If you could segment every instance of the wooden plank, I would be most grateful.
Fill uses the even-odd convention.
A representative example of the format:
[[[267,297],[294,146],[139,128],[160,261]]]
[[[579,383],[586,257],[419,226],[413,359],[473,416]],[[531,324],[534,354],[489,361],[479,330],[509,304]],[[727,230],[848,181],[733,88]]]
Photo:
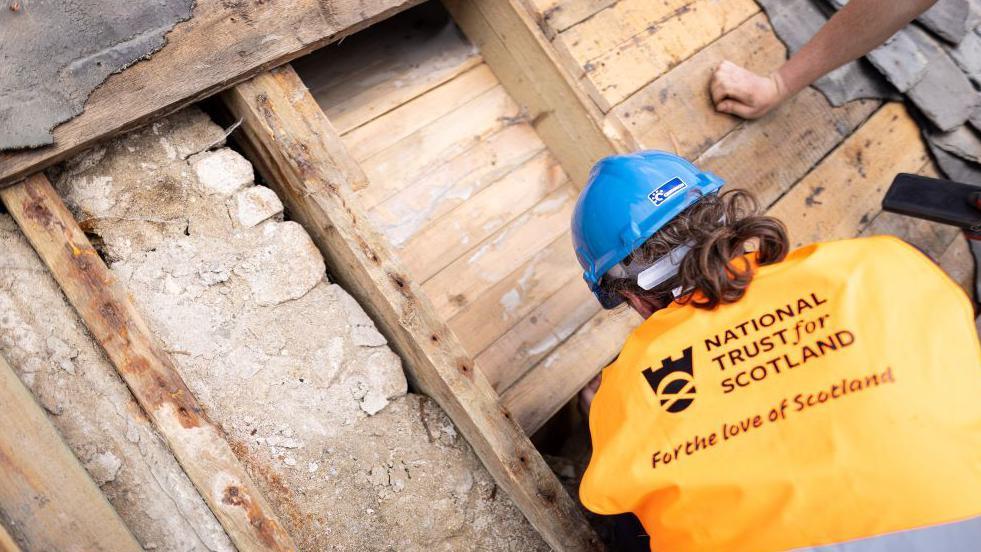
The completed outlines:
[[[4,526],[0,523],[0,552],[21,552],[20,548]]]
[[[343,137],[344,141],[353,158],[360,162],[369,158],[435,121],[447,115],[474,99],[495,88],[499,84],[491,71],[485,64],[481,64],[427,93],[395,108],[383,116],[357,128]]]
[[[561,33],[559,39],[574,62],[575,69],[580,70],[591,62],[618,48],[627,46],[631,41],[642,40],[644,35],[651,33],[670,19],[680,17],[697,4],[698,0],[663,0],[653,2],[649,0],[621,0],[612,4],[581,23],[572,27]]]
[[[391,244],[397,249],[401,247],[412,237],[487,187],[543,151],[545,147],[531,126],[525,123],[508,124],[484,140],[479,141],[471,147],[433,166],[421,177],[405,185],[398,192],[369,211],[369,215],[376,228],[385,234]]]
[[[901,103],[888,103],[880,109],[854,133],[823,160],[769,210],[770,214],[785,221],[788,226],[792,246],[852,237],[858,235],[879,211],[882,197],[897,172],[916,172],[926,164],[928,156],[916,122],[910,117]]]
[[[363,205],[369,209],[401,190],[411,182],[425,178],[427,173],[444,160],[450,159],[474,146],[512,122],[521,122],[520,109],[501,86],[496,86],[458,109],[422,128],[362,163],[370,184],[358,194]]]
[[[619,0],[526,0],[534,17],[539,23],[544,33],[551,39],[558,33],[592,16],[601,10],[617,2]]]
[[[39,173],[13,186],[0,190],[0,198],[105,353],[168,445],[183,468],[239,550],[296,550],[292,540],[225,440],[221,430],[209,420],[178,373],[171,359],[158,343],[122,285],[103,262],[44,175]]]
[[[483,241],[470,252],[455,261],[424,283],[422,287],[432,302],[438,314],[448,321],[482,294],[544,248],[567,230],[577,193],[574,187],[570,184],[561,187],[547,196],[534,207],[511,223]]]
[[[478,355],[476,364],[483,371],[499,393],[503,392],[554,349],[559,346],[583,324],[601,309],[583,281],[580,271],[574,277],[562,283],[558,291],[549,297]]]
[[[424,230],[410,240],[400,252],[399,256],[415,280],[422,282],[426,281],[497,231],[529,210],[567,181],[567,177],[551,155],[543,151],[520,167],[495,182],[443,217],[430,223]]]
[[[394,18],[375,25],[335,45],[331,45],[295,61],[293,66],[341,135],[433,89],[481,63],[481,59],[475,48],[462,37],[452,22],[406,21]]]
[[[28,389],[23,385],[5,359],[0,356],[0,518],[11,528],[28,550],[43,550],[142,551],[141,547],[99,489],[64,442]],[[11,537],[0,524],[0,550],[19,550]]]
[[[513,98],[526,109],[528,119],[572,179],[580,187],[585,184],[590,168],[599,158],[616,153],[614,144],[601,127],[601,114],[576,83],[574,78],[559,62],[554,48],[538,27],[521,0],[443,0],[457,23],[480,50],[484,58]]]
[[[529,435],[534,433],[597,374],[605,366],[613,360],[629,334],[643,320],[632,310],[625,307],[610,311],[602,310],[582,326],[560,346],[555,349],[521,379],[501,395],[501,402],[514,413],[514,417]]]
[[[639,148],[671,151],[688,158],[694,158],[739,125],[742,119],[715,111],[710,97],[708,83],[712,72],[722,59],[727,59],[757,72],[767,72],[779,66],[785,59],[786,49],[773,32],[765,15],[759,13],[646,86],[614,109],[610,113],[634,138]]]
[[[444,323],[368,221],[352,190],[364,177],[351,162],[341,140],[289,65],[262,75],[229,91],[223,96],[232,113],[243,118],[244,146],[297,220],[304,225],[322,251],[333,275],[365,308],[403,360],[412,380],[447,412],[497,482],[553,548],[560,550],[595,550],[601,546],[576,505],[521,430],[496,400],[496,394]]]
[[[873,219],[862,231],[860,235],[865,236],[890,234],[896,236],[912,244],[936,261],[940,259],[960,232],[956,227],[933,222],[918,218],[881,211]]]
[[[283,63],[319,48],[417,3],[420,0],[335,0],[327,4],[314,0],[282,0],[275,2],[233,2],[226,0],[197,0],[191,19],[177,25],[167,35],[167,44],[151,57],[111,76],[91,94],[81,115],[57,127],[54,132],[54,146],[0,154],[0,187],[70,156],[98,141],[140,125],[156,117],[172,112],[243,80],[260,71]]]
[[[596,57],[589,57],[595,51],[579,39],[567,40],[566,34],[575,31],[576,26],[557,37],[554,43],[567,64],[574,64],[582,74],[580,83],[603,112],[607,112],[649,83],[759,12],[761,8],[752,0],[731,0],[724,2],[713,0],[696,0],[660,22],[648,20],[640,33],[629,37],[614,48]],[[609,23],[610,27],[632,25],[626,20],[617,19]],[[581,25],[593,22],[595,17]]]
[[[695,162],[701,168],[714,172],[726,180],[731,186],[744,188],[754,192],[763,207],[769,206],[780,197],[868,118],[882,104],[874,100],[853,101],[834,109],[819,91],[809,88],[787,101],[771,114],[759,120],[745,122],[707,149]]]
[[[476,355],[497,339],[559,289],[561,285],[580,270],[573,249],[570,233],[568,231],[534,255],[510,274],[480,295],[465,309],[449,320],[449,324],[467,350]],[[495,378],[488,376],[494,386]]]

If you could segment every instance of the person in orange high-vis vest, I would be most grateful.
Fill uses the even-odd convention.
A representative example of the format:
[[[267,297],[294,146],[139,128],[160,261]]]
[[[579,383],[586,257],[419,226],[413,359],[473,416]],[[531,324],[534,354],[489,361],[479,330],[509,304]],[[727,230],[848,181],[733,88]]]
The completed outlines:
[[[814,244],[789,252],[784,225],[771,217],[758,216],[751,195],[741,191],[720,193],[721,179],[663,151],[640,153],[603,159],[594,168],[576,206],[572,224],[574,243],[586,282],[606,309],[625,302],[647,318],[629,337],[615,362],[605,369],[588,413],[593,452],[579,490],[583,505],[599,514],[635,513],[649,536],[652,551],[767,551],[825,547],[847,551],[981,551],[981,352],[971,304],[965,293],[929,259],[899,239],[883,236]]]

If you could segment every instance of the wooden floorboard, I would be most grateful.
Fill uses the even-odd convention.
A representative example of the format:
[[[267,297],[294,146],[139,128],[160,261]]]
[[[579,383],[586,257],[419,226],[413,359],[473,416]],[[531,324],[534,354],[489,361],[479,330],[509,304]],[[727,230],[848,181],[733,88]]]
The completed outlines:
[[[804,178],[771,207],[769,214],[786,221],[793,247],[820,241],[849,238],[859,235],[881,209],[881,201],[894,175],[899,172],[915,173],[925,166],[929,157],[921,137],[919,128],[900,103],[887,103],[824,159]]]
[[[740,118],[716,112],[712,106],[708,83],[711,72],[724,58],[753,70],[765,72],[779,65],[785,57],[786,49],[773,32],[764,14],[760,13],[754,16],[649,84],[611,111],[609,116],[623,126],[635,141],[635,147],[669,151],[691,158],[696,157],[740,124]]]
[[[975,276],[974,272],[975,268],[973,258],[969,249],[968,243],[963,233],[958,233],[948,248],[939,259],[939,265],[956,282],[965,290],[969,297],[974,297]]]
[[[362,163],[371,183],[359,194],[368,209],[389,198],[411,182],[425,179],[430,169],[440,164],[442,160],[452,158],[470,149],[499,131],[511,121],[520,121],[520,109],[500,86],[495,86],[454,111],[413,133]]]
[[[425,282],[482,243],[486,239],[534,207],[568,180],[552,155],[543,151],[473,196],[467,201],[452,211],[434,221],[404,246],[399,253],[410,272],[420,281]]]
[[[526,0],[534,18],[542,28],[543,32],[551,39],[558,33],[594,15],[604,9],[620,0]]]
[[[448,115],[492,90],[496,90],[496,96],[501,97],[506,95],[500,87],[498,81],[486,65],[481,64],[451,80],[391,110],[384,115],[352,130],[344,135],[344,141],[355,160],[362,162],[390,147],[430,124]]]
[[[510,385],[596,311],[591,299],[584,304],[572,304],[575,295],[560,289],[580,273],[568,234],[568,221],[576,190],[539,134],[536,122],[522,109],[482,62],[447,77],[446,55],[423,40],[407,41],[421,52],[400,52],[395,58],[413,60],[411,69],[404,62],[378,60],[388,55],[391,38],[380,34],[335,46],[337,52],[347,52],[351,60],[300,60],[325,113],[336,113],[351,130],[341,134],[346,147],[366,174],[366,184],[357,193],[376,230],[383,232],[411,279],[420,283],[441,319],[448,323],[468,353],[474,356],[493,348],[478,364],[496,390]],[[409,70],[411,94],[388,79],[401,79]],[[558,333],[542,324],[569,315]],[[392,19],[388,35],[400,36],[399,19]],[[352,123],[351,113],[360,113],[361,123]],[[352,43],[365,51],[350,51]],[[411,39],[415,30],[403,31]]]
[[[410,26],[397,19],[384,21],[346,39],[342,43],[330,45],[292,64],[336,128],[342,135],[452,79],[482,62],[477,50],[461,36],[452,23],[427,14],[418,14]]]
[[[553,350],[558,347],[582,325],[599,311],[600,307],[583,281],[581,271],[576,270],[575,275],[562,283],[557,291],[547,298],[478,355],[477,362],[500,393],[512,385]]]
[[[571,277],[581,271],[575,258],[570,233],[565,231],[561,236],[541,250],[481,295],[467,307],[450,319],[449,323],[469,351],[475,351],[477,355],[550,297]],[[485,373],[494,384],[495,377]]]
[[[597,374],[614,359],[628,336],[641,321],[641,317],[627,307],[611,311],[601,311],[595,315],[501,395],[501,399],[504,405],[520,416],[516,421],[530,434],[536,431]]]
[[[644,9],[638,6],[638,11],[647,15],[650,19],[638,19],[631,17],[629,12],[622,15],[615,14],[620,2],[560,34],[553,42],[570,70],[581,76],[580,83],[603,112],[607,112],[649,83],[759,12],[760,8],[753,0],[730,0],[723,2],[712,0],[696,0],[689,2],[670,0],[670,5],[678,9],[663,12],[657,9]],[[607,13],[613,14],[608,18],[601,17]],[[611,48],[605,48],[610,44],[617,44]]]
[[[591,165],[602,157],[616,152],[615,145],[604,129],[598,108],[575,83],[576,77],[558,59],[558,54],[522,0],[442,0],[456,22],[476,46],[508,91],[523,108],[528,119],[578,187],[585,184]]]
[[[544,248],[567,230],[577,192],[570,182],[551,193],[509,225],[496,232],[423,284],[423,288],[432,301],[438,313],[448,320],[467,307],[482,294]]]
[[[167,35],[167,43],[147,60],[141,61],[110,77],[91,94],[79,116],[57,127],[54,132],[54,145],[33,150],[0,153],[0,187],[68,157],[102,139],[137,126],[229,87],[259,72],[310,52],[413,5],[420,0],[337,0],[330,2],[329,11],[319,0],[283,0],[275,2],[232,2],[225,0],[197,0],[190,20],[178,24]]]
[[[435,163],[426,173],[404,185],[397,193],[375,206],[369,213],[373,221],[395,247],[400,248],[414,236],[424,231],[456,208],[530,159],[539,155],[546,149],[532,127],[524,122],[504,125],[498,132],[478,141],[471,147]]]

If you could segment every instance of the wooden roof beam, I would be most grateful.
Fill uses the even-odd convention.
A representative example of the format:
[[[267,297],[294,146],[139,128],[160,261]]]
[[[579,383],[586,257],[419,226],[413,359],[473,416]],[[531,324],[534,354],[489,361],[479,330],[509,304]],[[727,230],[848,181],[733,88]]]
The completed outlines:
[[[615,135],[613,130],[603,128],[603,114],[591,99],[586,96],[574,77],[567,72],[557,57],[556,50],[536,23],[521,0],[444,0],[444,4],[467,36],[479,49],[484,59],[507,90],[525,109],[532,125],[578,187],[583,187],[593,164],[602,157],[617,153],[617,146],[608,134]]]
[[[29,550],[113,550],[136,552],[143,550],[108,501],[65,443],[44,412],[4,358],[0,357],[0,471],[0,518]],[[13,538],[0,523],[0,552],[20,550]]]

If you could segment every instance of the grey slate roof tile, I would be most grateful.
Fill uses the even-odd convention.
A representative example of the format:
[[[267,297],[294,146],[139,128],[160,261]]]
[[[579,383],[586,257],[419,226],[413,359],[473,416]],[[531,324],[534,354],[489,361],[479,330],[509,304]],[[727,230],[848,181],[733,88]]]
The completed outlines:
[[[907,92],[922,79],[927,72],[928,66],[932,59],[942,54],[942,49],[930,41],[923,32],[910,26],[899,31],[882,45],[868,53],[866,57],[900,92]]]
[[[945,54],[933,59],[929,65],[927,72],[914,87],[907,92],[909,99],[921,109],[926,117],[940,129],[944,131],[949,131],[964,124],[973,114],[981,98],[968,79],[950,57]]]
[[[976,164],[953,155],[938,147],[928,140],[928,144],[929,148],[941,170],[949,179],[969,184],[981,185],[981,165]]]
[[[968,125],[963,125],[951,131],[943,133],[938,133],[932,132],[928,134],[928,140],[938,147],[948,152],[957,156],[977,163],[981,163],[981,136]]]
[[[965,36],[971,28],[971,8],[969,0],[939,0],[934,6],[918,17],[917,21],[923,25],[936,35],[954,44],[959,43]]]
[[[869,63],[850,63],[831,73],[814,84],[835,106],[857,97],[889,97],[886,80],[904,93],[917,109],[913,110],[941,170],[952,179],[981,184],[981,94],[978,90],[981,86],[981,0],[941,0],[918,20],[918,24],[909,25],[866,56]],[[795,52],[807,42],[827,20],[834,9],[844,6],[848,0],[757,0],[769,16],[775,31],[791,52]],[[869,66],[873,66],[885,78],[876,78]]]
[[[866,98],[895,99],[899,97],[896,92],[866,60],[858,60],[847,64],[829,73],[815,82],[813,86],[823,93],[832,105],[839,106],[852,100]],[[792,54],[799,50],[827,20],[831,10],[810,0],[757,0],[766,12],[778,36]]]
[[[962,41],[955,47],[947,49],[952,59],[973,82],[977,86],[981,87],[981,27],[977,27],[971,32],[965,35]]]

